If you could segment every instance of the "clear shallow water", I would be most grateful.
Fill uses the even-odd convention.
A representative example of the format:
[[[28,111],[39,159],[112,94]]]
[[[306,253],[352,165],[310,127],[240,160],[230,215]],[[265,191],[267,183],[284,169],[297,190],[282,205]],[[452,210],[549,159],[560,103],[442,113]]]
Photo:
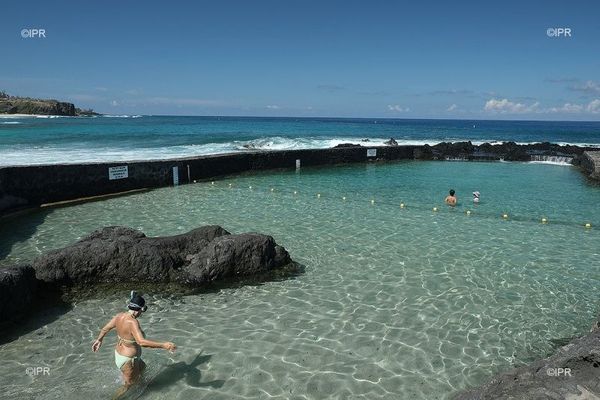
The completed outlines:
[[[544,142],[581,144],[600,147],[600,122],[431,120],[384,119],[213,117],[150,116],[81,118],[77,117],[45,118],[7,118],[0,115],[0,166],[54,163],[154,159],[159,159],[260,149],[264,150],[285,149],[329,148],[341,143],[361,143],[365,139],[378,146],[393,136],[400,144],[434,144],[444,141],[472,141],[476,143],[503,141],[513,141],[521,143]]]
[[[275,398],[315,399],[320,398],[446,398],[458,390],[485,382],[492,374],[548,354],[555,346],[553,340],[579,335],[588,329],[598,312],[597,288],[600,279],[597,229],[583,229],[585,220],[599,226],[598,204],[600,188],[588,185],[576,168],[515,163],[407,162],[251,175],[172,188],[22,216],[0,229],[5,264],[26,260],[46,250],[67,244],[100,226],[119,224],[141,229],[148,235],[176,234],[204,224],[220,224],[233,233],[255,231],[269,233],[308,269],[296,279],[179,298],[150,293],[151,310],[141,321],[148,337],[177,342],[181,350],[170,358],[164,351],[146,350],[143,357],[156,369],[171,365],[145,393],[143,398],[208,398],[212,399]],[[107,398],[115,391],[118,374],[112,359],[113,334],[97,356],[88,349],[101,324],[124,306],[126,292],[121,298],[109,297],[78,302],[72,311],[15,341],[0,346],[1,373],[8,385],[0,397],[26,393],[35,398]],[[460,205],[454,210],[440,204],[450,185],[458,191]],[[26,366],[50,366],[51,376],[29,377],[24,373]],[[476,208],[469,202],[473,189],[482,192],[482,203]],[[541,216],[548,217],[550,224],[539,224]],[[506,222],[499,216],[506,211],[510,217]],[[32,237],[14,241],[22,233]]]

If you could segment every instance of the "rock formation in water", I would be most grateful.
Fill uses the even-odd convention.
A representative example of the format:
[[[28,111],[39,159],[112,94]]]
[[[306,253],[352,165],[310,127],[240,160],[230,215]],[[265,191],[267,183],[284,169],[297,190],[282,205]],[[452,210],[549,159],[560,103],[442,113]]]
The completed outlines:
[[[291,263],[290,256],[284,248],[276,244],[272,237],[256,233],[233,235],[218,226],[205,226],[181,235],[166,237],[147,237],[140,231],[124,227],[108,227],[97,231],[67,247],[49,252],[34,260],[33,265],[37,278],[45,283],[73,285],[78,284],[123,282],[168,283],[180,283],[196,285],[202,285],[225,279],[245,277],[268,273]]]
[[[292,261],[287,251],[276,243],[271,236],[255,233],[233,235],[218,226],[205,226],[181,235],[166,237],[147,237],[141,232],[127,227],[109,227],[98,230],[75,243],[64,248],[51,251],[35,259],[32,266],[23,266],[0,269],[0,320],[4,320],[13,314],[28,307],[40,290],[58,290],[62,287],[77,286],[87,286],[104,283],[161,284],[172,283],[197,287],[230,280],[237,280],[245,278],[260,279],[276,275],[294,274],[303,270],[300,265]]]
[[[512,399],[519,400],[542,399],[597,399],[600,395],[600,332],[597,322],[591,333],[573,340],[565,346],[560,348],[551,356],[534,362],[526,366],[499,375],[480,387],[466,391],[456,396],[455,400]]]

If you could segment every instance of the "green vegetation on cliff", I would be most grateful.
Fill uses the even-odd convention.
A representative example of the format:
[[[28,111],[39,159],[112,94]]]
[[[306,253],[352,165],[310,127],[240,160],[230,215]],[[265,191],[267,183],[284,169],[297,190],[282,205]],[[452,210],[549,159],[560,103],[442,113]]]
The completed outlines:
[[[74,103],[62,102],[52,99],[40,99],[24,97],[12,96],[3,91],[0,91],[0,114],[30,114],[49,115],[72,116],[88,116],[101,115],[90,109],[82,109],[75,107]]]

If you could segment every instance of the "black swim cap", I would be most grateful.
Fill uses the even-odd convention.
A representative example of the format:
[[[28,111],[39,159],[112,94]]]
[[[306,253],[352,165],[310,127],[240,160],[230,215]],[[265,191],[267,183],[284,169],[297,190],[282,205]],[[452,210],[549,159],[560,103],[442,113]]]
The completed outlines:
[[[449,192],[449,193],[452,197],[455,193],[455,192],[452,188]]]
[[[144,312],[147,310],[147,306],[145,304],[145,300],[142,296],[137,294],[137,292],[133,291],[132,291],[130,296],[130,300],[128,306],[129,309],[135,311],[140,311]]]

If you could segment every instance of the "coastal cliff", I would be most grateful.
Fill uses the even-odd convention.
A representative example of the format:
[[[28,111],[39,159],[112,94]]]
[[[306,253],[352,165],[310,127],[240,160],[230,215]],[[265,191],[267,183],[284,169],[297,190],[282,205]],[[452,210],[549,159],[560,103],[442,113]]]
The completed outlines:
[[[0,92],[0,114],[16,114],[39,115],[75,116],[86,116],[101,115],[90,109],[86,110],[79,109],[72,103],[59,101],[52,99],[39,99],[15,96],[11,96],[4,92]]]

